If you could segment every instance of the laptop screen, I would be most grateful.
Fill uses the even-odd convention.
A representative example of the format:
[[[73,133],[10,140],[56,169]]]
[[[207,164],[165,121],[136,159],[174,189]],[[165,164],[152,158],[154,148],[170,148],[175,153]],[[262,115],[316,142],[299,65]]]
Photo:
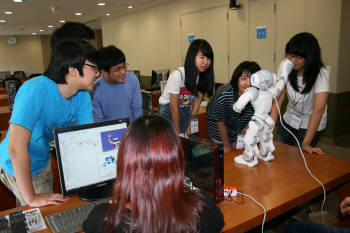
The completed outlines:
[[[84,125],[55,129],[54,133],[55,137],[56,151],[62,190],[63,194],[66,195],[74,192],[78,192],[82,189],[91,188],[95,188],[109,181],[113,182],[116,177],[116,164],[119,145],[122,136],[128,125],[128,119],[119,119],[110,121],[93,123]]]

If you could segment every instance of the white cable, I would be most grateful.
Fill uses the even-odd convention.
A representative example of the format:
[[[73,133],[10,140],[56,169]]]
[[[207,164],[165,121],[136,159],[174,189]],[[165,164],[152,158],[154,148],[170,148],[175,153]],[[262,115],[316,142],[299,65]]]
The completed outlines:
[[[323,196],[324,194],[323,202],[321,208],[321,222],[323,225],[324,219],[323,209],[325,204],[326,198],[326,192],[324,186],[320,180],[315,177],[309,169],[305,158],[298,140],[294,134],[287,128],[283,125],[282,121],[281,114],[278,104],[278,103],[275,97],[270,93],[274,99],[276,103],[277,108],[279,113],[279,117],[281,125],[293,136],[296,141],[301,154],[305,165],[306,169],[312,178],[320,184],[323,190]]]
[[[264,215],[262,225],[261,232],[263,233],[264,231],[264,225],[266,218],[266,210],[264,206],[251,196],[242,192],[237,191],[238,194],[240,194],[249,198],[261,207],[264,211]]]

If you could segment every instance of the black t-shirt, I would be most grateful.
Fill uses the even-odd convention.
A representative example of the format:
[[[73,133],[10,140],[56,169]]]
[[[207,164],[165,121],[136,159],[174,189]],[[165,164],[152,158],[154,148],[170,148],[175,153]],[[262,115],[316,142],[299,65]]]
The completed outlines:
[[[220,210],[215,204],[213,200],[207,195],[203,193],[204,198],[200,200],[202,200],[207,207],[206,213],[201,219],[201,233],[211,233],[220,232],[223,227],[225,223],[224,224],[223,216]],[[102,204],[95,207],[91,212],[88,217],[83,223],[83,230],[87,233],[105,233],[101,228],[101,219],[105,216],[107,209],[108,211],[109,204]],[[129,224],[122,222],[116,229],[115,233],[123,233],[129,231]]]

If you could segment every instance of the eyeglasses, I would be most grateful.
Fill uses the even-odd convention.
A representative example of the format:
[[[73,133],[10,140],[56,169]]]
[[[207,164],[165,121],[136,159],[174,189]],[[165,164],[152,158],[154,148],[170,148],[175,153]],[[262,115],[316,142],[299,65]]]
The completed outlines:
[[[123,68],[123,70],[127,70],[127,68],[128,64],[126,63],[122,64],[124,65],[112,67],[110,71],[113,72],[120,72]]]
[[[96,73],[99,73],[99,70],[97,66],[95,65],[85,63],[84,65],[88,66],[94,69]]]

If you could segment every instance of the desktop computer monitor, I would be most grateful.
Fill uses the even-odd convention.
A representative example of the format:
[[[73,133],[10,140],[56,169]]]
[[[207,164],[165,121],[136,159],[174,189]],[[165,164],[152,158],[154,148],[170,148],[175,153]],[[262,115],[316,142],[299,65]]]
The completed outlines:
[[[136,75],[139,81],[140,81],[140,71],[138,70],[128,70],[129,73],[132,73]]]
[[[160,69],[156,70],[152,70],[151,87],[154,90],[160,90],[160,81],[163,80],[163,74],[165,75],[165,79],[167,80],[169,76],[170,70],[168,69]]]
[[[68,195],[76,192],[81,200],[88,201],[93,201],[110,196],[113,184],[116,177],[116,167],[119,144],[123,134],[128,126],[128,118],[88,124],[63,128],[58,128],[54,130],[54,136],[56,147],[57,160],[59,171],[59,176],[63,195]]]

